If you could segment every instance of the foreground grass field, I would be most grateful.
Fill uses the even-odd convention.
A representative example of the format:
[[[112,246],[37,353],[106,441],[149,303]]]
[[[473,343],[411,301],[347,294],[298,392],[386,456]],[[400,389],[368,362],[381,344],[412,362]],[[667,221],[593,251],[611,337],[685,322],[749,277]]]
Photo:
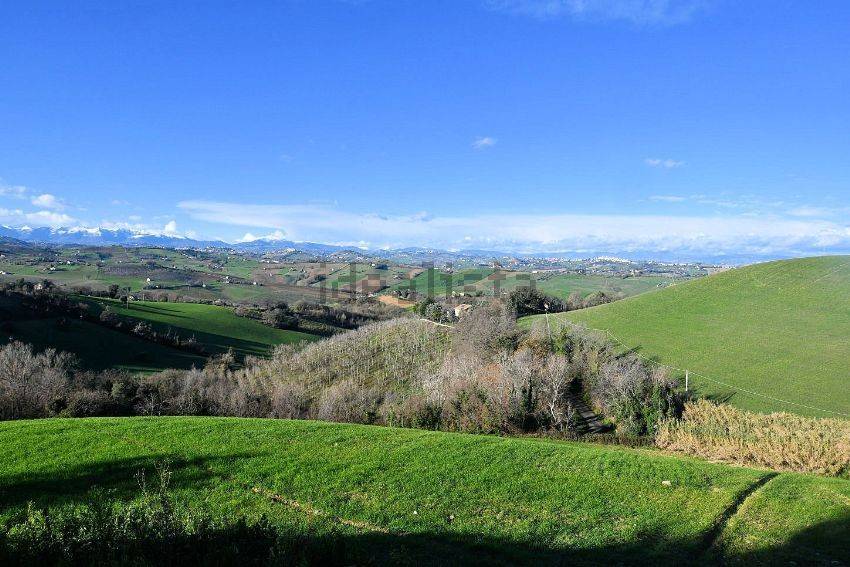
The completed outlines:
[[[75,507],[94,498],[116,502],[138,498],[136,473],[166,459],[171,460],[173,494],[178,502],[222,516],[268,517],[282,532],[306,539],[342,541],[349,563],[418,564],[673,564],[724,561],[750,565],[794,561],[800,564],[846,564],[850,555],[850,482],[730,467],[638,450],[524,439],[511,439],[314,422],[208,418],[101,418],[0,423],[0,526],[15,524],[31,502],[38,507]]]
[[[277,329],[263,324],[255,320],[235,315],[230,308],[204,304],[133,301],[125,308],[116,300],[93,298],[89,300],[96,309],[101,309],[107,306],[122,317],[130,317],[149,322],[156,328],[163,331],[170,327],[183,336],[193,336],[212,353],[220,353],[230,348],[242,355],[268,356],[275,345],[319,339],[315,335],[294,331]]]
[[[563,314],[558,317],[612,333],[627,346],[667,364],[687,369],[725,384],[692,375],[692,381],[702,393],[729,399],[731,404],[757,411],[786,411],[828,417],[850,417],[850,378],[846,371],[850,356],[850,257],[822,257],[761,264],[733,270],[596,308]],[[763,396],[752,395],[742,390],[759,393]]]

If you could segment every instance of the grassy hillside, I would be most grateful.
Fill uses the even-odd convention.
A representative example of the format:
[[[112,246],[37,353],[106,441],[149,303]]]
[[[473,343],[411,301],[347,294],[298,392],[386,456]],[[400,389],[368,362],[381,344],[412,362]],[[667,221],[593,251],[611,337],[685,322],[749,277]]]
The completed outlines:
[[[48,347],[75,354],[84,368],[94,370],[102,370],[108,368],[119,368],[131,371],[151,372],[172,368],[189,368],[193,366],[203,366],[205,359],[191,353],[155,343],[92,323],[69,317],[40,317],[23,307],[16,298],[0,296],[0,320],[3,324],[0,345],[12,339],[32,344],[40,351]]]
[[[850,257],[822,257],[767,263],[733,270],[596,308],[559,315],[564,319],[611,332],[626,345],[670,365],[690,370],[725,384],[694,376],[693,383],[703,393],[730,398],[730,402],[743,408],[761,411],[789,411],[808,415],[831,416],[850,416],[850,378],[847,371],[850,347]],[[742,390],[763,394],[758,397]]]
[[[193,336],[212,353],[222,352],[232,347],[238,354],[267,356],[275,345],[281,344],[315,340],[319,338],[306,333],[272,328],[257,321],[235,315],[230,308],[203,304],[132,301],[128,307],[122,307],[118,301],[106,299],[89,299],[96,308],[108,306],[119,315],[147,321],[157,328],[163,330],[171,327],[182,336]]]
[[[223,516],[245,515],[250,521],[265,515],[280,531],[306,539],[334,538],[357,563],[422,564],[498,564],[502,563],[569,564],[644,563],[658,565],[725,559],[750,564],[794,560],[807,564],[816,560],[846,562],[850,554],[850,541],[840,535],[850,529],[850,482],[730,467],[644,451],[588,445],[310,422],[208,418],[105,418],[81,420],[52,420],[0,423],[0,526],[15,523],[31,502],[37,507],[78,506],[94,497],[118,502],[138,498],[137,472],[169,458],[176,502]]]
[[[205,358],[194,354],[152,342],[89,322],[71,319],[66,319],[60,326],[58,318],[48,318],[13,322],[9,327],[11,331],[0,338],[0,344],[6,343],[9,336],[17,340],[31,344],[38,350],[49,348],[72,353],[77,356],[83,368],[94,370],[117,368],[135,372],[151,372],[174,368],[188,369],[193,366],[200,367],[204,365]]]

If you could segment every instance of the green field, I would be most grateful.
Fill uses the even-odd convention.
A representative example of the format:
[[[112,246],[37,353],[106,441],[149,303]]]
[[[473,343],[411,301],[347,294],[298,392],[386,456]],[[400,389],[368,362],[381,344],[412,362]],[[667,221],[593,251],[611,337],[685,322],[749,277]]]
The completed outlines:
[[[77,356],[82,367],[86,369],[97,370],[112,368],[147,372],[163,370],[167,368],[187,368],[204,366],[205,358],[181,350],[158,344],[90,322],[70,317],[37,317],[14,298],[0,296],[0,320],[3,324],[3,330],[0,336],[0,345],[12,339],[31,344],[38,350],[49,348],[72,353]]]
[[[496,271],[489,268],[474,268],[459,270],[452,273],[447,273],[431,267],[412,278],[407,278],[391,286],[390,290],[407,290],[412,289],[421,294],[425,295],[430,294],[437,297],[456,292],[468,292],[481,291],[493,293],[493,287],[492,282],[487,282],[486,278]]]
[[[109,329],[94,323],[67,318],[61,326],[58,318],[47,318],[10,322],[8,331],[0,339],[0,344],[6,343],[10,335],[17,340],[31,344],[39,351],[48,348],[72,353],[78,358],[82,367],[91,370],[103,370],[109,368],[116,368],[136,372],[150,372],[174,368],[188,369],[193,366],[202,367],[206,358],[191,353],[155,343],[127,334]]]
[[[729,399],[731,404],[757,411],[790,411],[806,415],[850,417],[850,377],[846,368],[850,354],[850,256],[812,258],[761,264],[728,271],[715,275],[595,308],[563,314],[558,317],[610,332],[627,346],[665,363],[695,372],[691,381],[701,393]]]
[[[547,294],[564,299],[574,292],[586,296],[594,292],[603,291],[614,295],[631,296],[649,291],[672,283],[671,279],[658,276],[615,277],[590,274],[579,274],[542,271],[538,273],[505,271],[495,281],[491,276],[495,273],[495,269],[485,268],[459,270],[451,274],[433,269],[425,271],[413,278],[391,285],[390,290],[402,290],[414,288],[418,293],[427,294],[430,280],[435,296],[445,296],[447,289],[452,293],[473,293],[480,292],[486,295],[494,295],[497,282],[499,293],[509,292],[517,288],[533,286]]]
[[[643,293],[672,283],[671,279],[658,276],[613,277],[587,274],[568,274],[540,275],[534,274],[535,284],[538,289],[547,294],[564,299],[568,298],[571,293],[576,292],[584,296],[600,291],[615,295],[620,294],[627,297]]]
[[[231,348],[240,355],[268,356],[275,345],[317,340],[315,335],[294,331],[277,329],[263,324],[255,320],[235,315],[230,308],[203,304],[135,301],[130,302],[129,307],[124,307],[116,300],[96,298],[86,298],[98,310],[108,305],[116,314],[146,321],[159,330],[167,330],[169,327],[182,336],[194,336],[210,353],[221,353]]]
[[[750,565],[783,563],[842,565],[850,559],[850,485],[848,481],[737,468],[639,450],[528,439],[515,439],[326,423],[227,418],[135,418],[59,419],[0,423],[0,526],[14,523],[31,503],[38,508],[76,506],[95,498],[117,502],[139,498],[136,472],[170,459],[175,502],[222,517],[268,518],[279,530],[308,539],[331,537],[344,541],[350,564],[634,564],[665,565],[725,561]]]

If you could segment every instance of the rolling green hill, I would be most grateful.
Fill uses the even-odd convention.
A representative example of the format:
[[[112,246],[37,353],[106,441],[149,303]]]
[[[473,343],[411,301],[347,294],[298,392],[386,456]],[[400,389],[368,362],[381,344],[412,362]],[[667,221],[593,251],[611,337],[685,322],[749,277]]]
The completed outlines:
[[[243,516],[250,522],[264,516],[281,532],[303,540],[326,541],[326,548],[345,554],[349,564],[640,564],[665,565],[724,561],[745,564],[846,564],[850,555],[850,482],[793,474],[779,474],[662,455],[651,451],[527,439],[514,439],[328,423],[227,418],[134,418],[60,419],[0,423],[0,529],[18,523],[28,507],[73,509],[97,499],[99,506],[139,499],[137,473],[167,459],[171,464],[171,491],[177,504],[228,518]]]
[[[38,350],[49,348],[74,353],[83,368],[93,370],[116,368],[137,372],[152,372],[172,368],[188,369],[193,366],[202,367],[206,358],[188,352],[149,341],[90,322],[71,317],[41,316],[22,306],[20,300],[14,297],[0,296],[0,324],[2,328],[0,344],[15,340],[31,344]]]
[[[154,372],[172,368],[188,369],[192,367],[203,367],[206,361],[204,357],[174,348],[162,345],[89,322],[72,319],[62,319],[61,325],[59,318],[19,320],[8,324],[8,332],[0,337],[0,344],[5,344],[10,337],[32,345],[39,351],[48,348],[75,354],[83,368],[93,370],[115,368],[135,372]]]
[[[733,405],[758,411],[790,411],[806,415],[850,417],[850,376],[847,365],[850,353],[850,256],[812,258],[766,263],[728,271],[599,307],[558,315],[562,319],[609,331],[626,346],[667,364],[694,372],[692,382],[701,393],[727,398]]]
[[[235,315],[230,308],[203,304],[163,302],[131,301],[129,307],[124,307],[116,300],[87,298],[98,310],[107,305],[118,315],[147,321],[160,330],[165,330],[170,327],[182,336],[193,336],[212,353],[221,353],[232,347],[239,355],[250,355],[267,356],[277,344],[317,340],[317,336],[295,331],[277,329],[263,324],[255,320]]]

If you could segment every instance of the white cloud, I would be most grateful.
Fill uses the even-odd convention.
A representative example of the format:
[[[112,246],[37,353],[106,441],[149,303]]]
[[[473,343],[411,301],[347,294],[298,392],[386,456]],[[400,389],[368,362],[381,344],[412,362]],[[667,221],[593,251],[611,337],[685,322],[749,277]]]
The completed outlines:
[[[685,23],[712,5],[714,0],[484,0],[484,4],[492,9],[511,13],[522,14],[544,19],[566,16],[578,20],[617,20],[626,21],[639,25],[673,25]]]
[[[71,226],[77,222],[74,218],[66,214],[47,210],[36,211],[38,212],[26,213],[23,216],[27,223],[39,226],[46,226],[55,228]]]
[[[27,187],[21,186],[12,186],[4,184],[0,179],[0,197],[7,197],[21,199],[25,197],[28,191]]]
[[[170,236],[180,236],[180,233],[178,232],[177,225],[176,221],[172,220],[167,223],[161,231],[163,235]]]
[[[820,218],[833,216],[835,210],[819,207],[804,205],[791,209],[788,213],[789,215],[797,217],[813,218],[820,217]]]
[[[667,158],[664,159],[660,158],[646,158],[644,161],[646,165],[657,168],[672,169],[678,168],[683,166],[686,164],[682,161],[678,161],[673,159]]]
[[[37,227],[46,227],[57,228],[75,224],[79,221],[68,215],[48,210],[44,210],[29,212],[19,209],[12,209],[0,208],[0,223],[16,226],[26,225]]]
[[[186,201],[177,205],[196,219],[220,224],[283,230],[293,241],[313,241],[380,248],[411,246],[430,246],[448,249],[485,248],[518,251],[557,251],[626,253],[631,252],[676,252],[708,255],[745,253],[760,254],[789,253],[828,248],[850,250],[850,226],[821,220],[802,220],[779,217],[642,215],[522,214],[499,214],[458,216],[382,215],[355,213],[318,205],[263,205],[202,201]]]
[[[63,203],[52,194],[46,193],[31,197],[31,202],[34,206],[49,209],[62,210],[64,207]]]
[[[687,199],[686,197],[673,195],[653,195],[648,198],[652,201],[659,202],[676,203],[680,203],[686,201]]]
[[[472,148],[479,150],[485,149],[493,146],[497,144],[497,139],[489,136],[476,138],[472,143]]]
[[[250,232],[246,233],[242,238],[236,240],[237,243],[242,243],[253,242],[258,240],[275,241],[280,241],[286,239],[286,235],[284,231],[280,230],[276,230],[269,234],[262,236],[256,236]]]

